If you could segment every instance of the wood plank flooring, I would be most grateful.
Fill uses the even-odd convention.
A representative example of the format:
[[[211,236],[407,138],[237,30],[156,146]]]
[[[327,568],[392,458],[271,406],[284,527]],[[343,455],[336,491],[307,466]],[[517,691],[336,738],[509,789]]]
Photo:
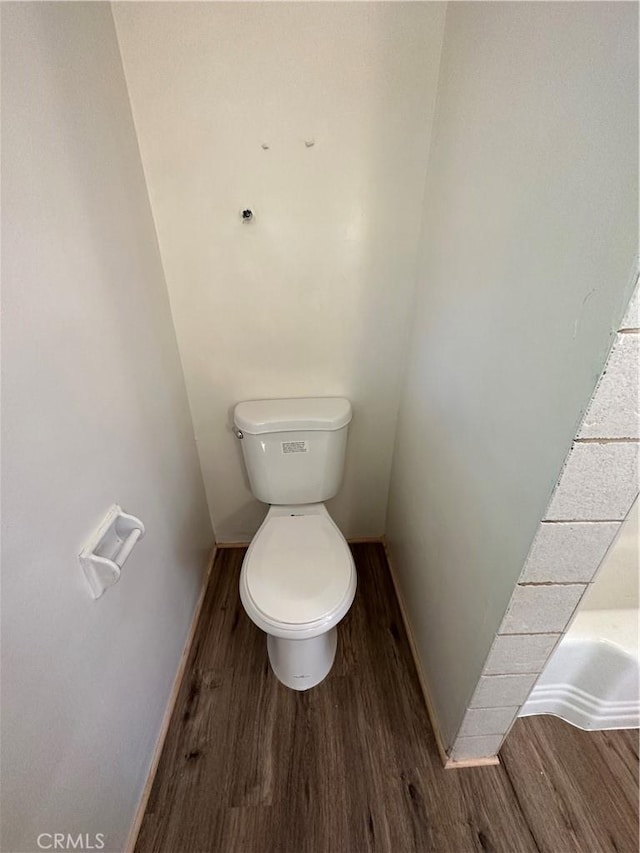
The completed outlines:
[[[238,580],[244,550],[227,548],[218,553],[193,646],[136,847],[136,853],[387,853],[468,853],[528,853],[638,853],[638,740],[634,732],[584,733],[550,717],[519,720],[504,746],[502,766],[444,772],[426,713],[382,547],[378,544],[352,545],[360,582],[354,604],[340,626],[337,659],[327,680],[307,693],[296,693],[279,684],[269,668],[265,636],[250,622],[239,601]]]
[[[584,732],[550,715],[518,719],[501,752],[501,760],[519,798],[520,805],[540,850],[546,853],[591,853],[597,851],[638,851],[638,731]]]

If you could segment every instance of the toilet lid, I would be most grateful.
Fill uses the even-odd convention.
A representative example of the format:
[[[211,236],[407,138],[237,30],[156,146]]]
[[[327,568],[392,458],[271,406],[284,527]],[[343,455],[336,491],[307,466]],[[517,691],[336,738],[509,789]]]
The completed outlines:
[[[249,593],[255,605],[267,617],[282,623],[299,624],[317,621],[328,616],[342,604],[349,591],[352,568],[351,554],[345,540],[332,522],[323,515],[274,516],[268,520],[257,536],[247,557],[246,582]]]

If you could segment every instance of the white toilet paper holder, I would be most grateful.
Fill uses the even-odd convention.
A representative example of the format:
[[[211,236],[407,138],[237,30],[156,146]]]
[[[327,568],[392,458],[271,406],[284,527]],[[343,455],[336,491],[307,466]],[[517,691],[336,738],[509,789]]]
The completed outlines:
[[[107,588],[119,580],[122,567],[136,544],[144,536],[145,530],[143,522],[134,516],[124,513],[119,505],[114,504],[80,553],[79,560],[94,598],[99,598]]]

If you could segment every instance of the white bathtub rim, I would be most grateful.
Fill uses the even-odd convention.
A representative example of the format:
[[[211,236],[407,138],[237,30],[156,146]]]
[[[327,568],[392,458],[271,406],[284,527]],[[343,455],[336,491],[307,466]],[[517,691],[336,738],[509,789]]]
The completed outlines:
[[[586,713],[569,701],[556,696],[556,698],[547,700],[539,699],[530,700],[524,705],[518,716],[553,715],[583,730],[591,731],[598,730],[640,729],[640,715],[638,711],[610,713],[605,715],[596,716],[592,713]]]
[[[640,728],[640,672],[637,642],[638,630],[637,620],[638,612],[630,609],[615,611],[590,611],[580,614],[556,649],[520,711],[519,716],[550,714],[557,716],[584,730],[630,728]]]
[[[589,730],[602,730],[626,728],[640,728],[640,704],[639,700],[621,701],[608,701],[599,699],[569,684],[538,687],[520,711],[519,716],[529,716],[543,714],[553,714],[582,729]]]

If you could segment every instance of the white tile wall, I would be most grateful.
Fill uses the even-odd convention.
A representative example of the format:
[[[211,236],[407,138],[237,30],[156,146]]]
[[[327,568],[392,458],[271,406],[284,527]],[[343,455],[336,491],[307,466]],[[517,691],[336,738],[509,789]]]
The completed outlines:
[[[491,708],[521,705],[525,700],[537,679],[538,674],[528,675],[520,674],[513,675],[482,676],[475,691],[470,704],[469,708]]]
[[[508,730],[515,717],[519,708],[517,705],[509,707],[487,708],[472,708],[467,711],[459,733],[460,737],[501,734]]]
[[[538,586],[517,586],[500,629],[500,634],[553,633],[559,633],[563,631],[577,604],[587,586],[581,584],[563,585],[550,584]]]
[[[531,673],[537,673],[541,671],[547,659],[560,637],[560,633],[554,634],[497,635],[485,666],[484,675]]]
[[[638,492],[637,479],[638,443],[587,443],[574,444],[546,514],[545,520],[623,520]]]
[[[465,737],[461,737],[456,740],[451,756],[453,760],[458,761],[475,759],[496,756],[503,739],[503,735],[495,735],[493,736]]]
[[[620,526],[620,522],[570,522],[548,523],[542,522],[539,527],[520,579],[520,583],[542,583],[546,582],[565,583],[590,582]]]
[[[640,397],[638,393],[638,384],[640,364],[640,333],[618,335],[605,370],[578,434],[578,438],[638,438],[640,434]]]

